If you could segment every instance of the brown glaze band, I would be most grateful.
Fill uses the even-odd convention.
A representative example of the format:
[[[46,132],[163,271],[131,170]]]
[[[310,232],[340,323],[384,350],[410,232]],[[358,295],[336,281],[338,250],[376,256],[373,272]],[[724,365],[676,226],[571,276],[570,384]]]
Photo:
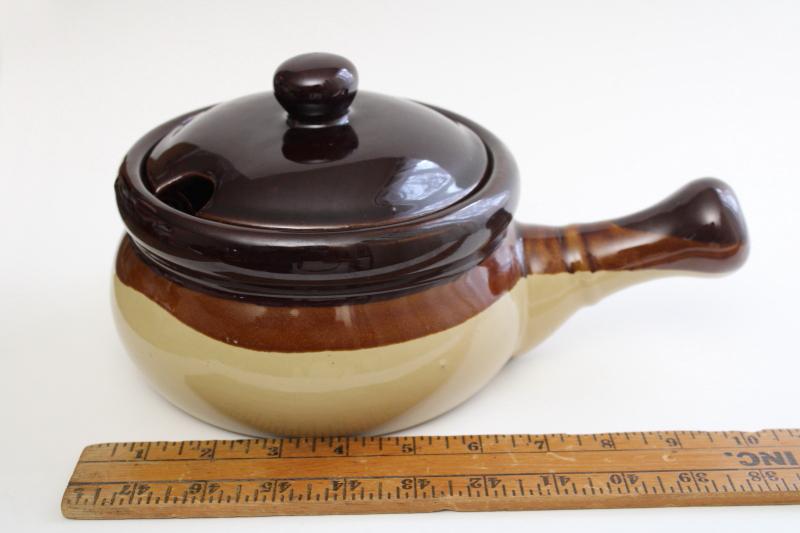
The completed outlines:
[[[119,249],[116,270],[121,282],[145,295],[184,323],[202,333],[220,341],[260,351],[299,352],[369,348],[411,340],[458,325],[485,309],[513,287],[523,275],[645,269],[649,268],[706,272],[732,271],[744,262],[748,249],[747,232],[738,202],[729,187],[719,180],[703,179],[692,183],[660,204],[638,213],[612,221],[563,227],[520,226],[522,257],[514,226],[506,233],[501,243],[488,258],[453,281],[393,298],[364,302],[344,298],[342,305],[296,304],[266,305],[210,294],[173,281],[145,259],[129,237],[125,237]]]
[[[128,235],[123,240],[117,253],[116,274],[122,283],[141,293],[190,327],[216,340],[254,350],[276,352],[308,352],[330,350],[349,350],[374,347],[406,341],[441,331],[459,324],[485,309],[513,287],[522,275],[514,244],[515,236],[511,235],[490,256],[454,281],[400,297],[364,303],[353,303],[336,306],[269,306],[220,297],[185,287],[172,281],[144,262]]]
[[[612,270],[634,270],[652,268],[718,273],[734,270],[744,262],[748,254],[748,240],[746,227],[739,203],[730,187],[720,180],[705,178],[693,182],[659,204],[635,214],[611,221],[562,227],[524,226],[520,227],[529,274],[551,274],[565,272]]]

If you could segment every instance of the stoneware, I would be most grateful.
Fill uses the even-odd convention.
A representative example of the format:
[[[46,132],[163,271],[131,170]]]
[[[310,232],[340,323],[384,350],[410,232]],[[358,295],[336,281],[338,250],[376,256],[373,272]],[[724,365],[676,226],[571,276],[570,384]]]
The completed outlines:
[[[184,114],[149,131],[126,155],[115,184],[118,207],[128,230],[119,247],[113,286],[116,320],[123,341],[136,363],[169,400],[195,416],[221,427],[246,434],[335,435],[390,432],[423,422],[455,407],[487,383],[511,357],[537,345],[578,308],[628,285],[673,274],[720,273],[736,269],[747,256],[746,229],[736,197],[728,186],[715,178],[694,181],[657,206],[611,221],[555,227],[520,224],[511,218],[518,198],[519,179],[513,158],[493,133],[455,113],[407,100],[358,90],[357,70],[347,59],[329,54],[308,54],[289,59],[276,70],[273,92],[259,93]]]

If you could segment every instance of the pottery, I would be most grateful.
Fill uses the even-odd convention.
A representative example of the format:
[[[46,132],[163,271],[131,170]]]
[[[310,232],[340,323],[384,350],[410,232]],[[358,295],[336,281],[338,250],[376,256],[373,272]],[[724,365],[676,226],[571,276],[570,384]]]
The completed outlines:
[[[226,429],[253,435],[338,435],[391,432],[418,424],[453,408],[485,385],[513,355],[527,351],[543,340],[577,309],[621,288],[647,280],[676,274],[721,273],[740,267],[748,252],[746,229],[736,196],[724,182],[708,178],[695,181],[655,207],[611,221],[558,227],[527,225],[512,219],[520,183],[513,157],[493,134],[461,115],[412,101],[358,90],[358,73],[350,61],[332,54],[308,54],[287,60],[274,75],[274,92],[258,93],[182,115],[149,131],[126,155],[115,184],[118,207],[127,230],[118,251],[113,287],[116,323],[128,352],[161,393],[192,415]]]

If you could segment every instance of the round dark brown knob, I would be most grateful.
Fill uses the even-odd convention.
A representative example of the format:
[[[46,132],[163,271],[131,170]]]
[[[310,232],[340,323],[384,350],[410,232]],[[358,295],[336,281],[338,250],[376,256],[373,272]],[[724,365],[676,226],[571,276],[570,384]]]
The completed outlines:
[[[340,119],[346,115],[349,107],[356,95],[358,84],[358,76],[355,66],[344,57],[327,53],[308,53],[291,58],[282,63],[277,69],[273,80],[275,95],[280,104],[289,114],[290,120],[301,124],[322,125],[333,123],[341,123]]]

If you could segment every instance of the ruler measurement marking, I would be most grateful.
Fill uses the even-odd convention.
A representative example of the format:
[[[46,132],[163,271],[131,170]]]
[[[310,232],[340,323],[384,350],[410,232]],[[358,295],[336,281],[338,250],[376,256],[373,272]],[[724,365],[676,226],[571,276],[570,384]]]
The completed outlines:
[[[137,463],[148,462],[152,463],[165,462],[196,461],[210,461],[214,457],[201,457],[184,457],[149,459],[137,459],[133,458],[119,459],[80,459],[76,462],[80,464],[103,463]],[[740,450],[741,446],[734,445],[716,448],[700,447],[677,447],[673,446],[640,448],[627,448],[617,449],[617,451],[627,452],[669,450],[674,450],[678,449],[687,451],[712,449],[717,450]],[[263,457],[243,456],[225,457],[224,461],[261,460],[274,460],[313,459],[331,456],[325,455],[294,455],[285,457],[281,455]],[[446,456],[484,454],[509,453],[502,450],[498,451],[493,450],[489,451],[477,450],[479,451],[428,452],[422,451],[418,453],[414,451],[408,455],[431,456]],[[789,445],[761,445],[747,446],[747,449],[773,449],[778,447],[789,448],[800,448],[800,443]],[[549,446],[545,440],[544,449],[522,450],[515,450],[514,453],[521,454],[544,454],[549,453]],[[594,449],[570,449],[567,453],[596,453],[602,450]],[[348,457],[385,457],[386,454],[376,453],[366,454],[350,455]],[[604,448],[609,451],[614,448]]]
[[[197,451],[202,445],[212,445],[227,444],[230,450],[238,446],[245,445],[244,455],[251,455],[250,444],[254,443],[264,449],[270,444],[276,444],[276,448],[289,444],[294,444],[296,449],[303,443],[311,443],[313,448],[321,442],[327,443],[329,449],[333,442],[332,438],[307,438],[269,439],[251,439],[212,441],[191,441],[144,443],[135,442],[95,444],[86,448],[90,449],[111,448],[111,456],[116,456],[116,449],[122,446],[133,452],[139,445],[150,449],[154,443],[163,451],[171,447],[179,447],[177,455],[184,456],[184,447],[188,444],[190,449]],[[753,433],[735,432],[736,436],[730,437],[727,432],[720,433],[733,441],[729,447],[742,447],[744,442],[747,448],[773,448],[776,444],[759,444],[758,437],[771,437],[777,443],[782,444],[787,436],[798,441],[791,441],[796,445],[800,445],[800,433],[796,436],[794,430],[769,430]],[[706,437],[710,443],[715,441],[712,432],[660,432],[654,433],[662,440],[670,438],[676,443],[660,447],[650,445],[647,436],[653,432],[641,432],[634,434],[647,448],[624,447],[628,450],[645,449],[669,449],[679,446],[685,449],[703,449],[709,446],[686,446],[683,437],[689,436],[695,441],[700,440],[700,436]],[[445,439],[446,443],[452,438],[460,439],[466,445],[466,439],[479,440],[485,445],[486,438],[497,443],[511,439],[513,449],[519,445],[515,440],[521,435],[469,435],[457,437],[435,437],[436,442]],[[556,436],[563,442],[568,435],[561,434],[549,435],[528,435],[522,435],[532,445],[534,438],[547,441],[549,446],[549,437]],[[615,435],[624,435],[627,441],[632,439],[631,433],[607,433],[600,435],[590,435],[595,442],[602,436],[608,437],[609,445],[603,447],[610,447]],[[379,448],[382,448],[383,441],[390,439],[399,445],[399,437],[386,438],[370,437],[370,442],[379,441]],[[349,438],[348,447],[357,442],[359,438]],[[592,449],[582,450],[569,446],[570,451],[595,451]],[[432,443],[433,437],[416,437],[417,440],[424,439]],[[584,436],[575,435],[574,438],[583,442]],[[360,438],[363,447],[366,442],[365,438]],[[410,440],[414,437],[401,437],[405,440]],[[147,459],[154,460],[148,452]],[[140,460],[144,457],[138,456],[134,460]],[[344,437],[336,440],[344,442]],[[188,461],[197,457],[187,457]],[[663,433],[669,434],[666,438]]]
[[[207,480],[213,482],[245,482],[250,481],[254,482],[279,481],[307,481],[330,480],[330,476],[320,476],[316,477],[280,477],[214,478]],[[681,469],[644,469],[634,471],[638,474],[687,473],[696,472],[753,472],[752,468],[747,467],[737,468],[723,468]],[[490,473],[484,475],[495,477],[541,476],[549,478],[556,475],[544,470],[518,473]],[[109,481],[70,481],[68,487],[125,484],[131,484],[131,480],[113,480]],[[557,475],[607,476],[620,473],[610,469],[609,471],[559,471]],[[187,479],[148,479],[147,484],[187,484],[200,482],[199,480]],[[385,475],[383,476],[358,476],[354,479],[376,480],[397,479],[410,479],[411,475]],[[473,474],[426,474],[425,478],[476,478],[481,476]],[[800,467],[794,466],[772,468],[778,471],[800,471]]]
[[[383,437],[260,439],[107,443],[86,447],[61,502],[64,516],[79,518],[122,518],[351,513],[356,512],[408,512],[442,510],[475,510],[787,503],[800,503],[800,468],[795,457],[800,447],[800,432],[793,430],[766,430],[758,432],[703,432],[697,431],[625,432],[579,435],[470,435],[439,437]],[[291,475],[307,471],[314,476]],[[258,472],[269,472],[271,477],[261,477]]]
[[[628,475],[625,471],[620,473],[621,478],[626,490],[626,492],[630,493],[630,487],[627,479]]]

